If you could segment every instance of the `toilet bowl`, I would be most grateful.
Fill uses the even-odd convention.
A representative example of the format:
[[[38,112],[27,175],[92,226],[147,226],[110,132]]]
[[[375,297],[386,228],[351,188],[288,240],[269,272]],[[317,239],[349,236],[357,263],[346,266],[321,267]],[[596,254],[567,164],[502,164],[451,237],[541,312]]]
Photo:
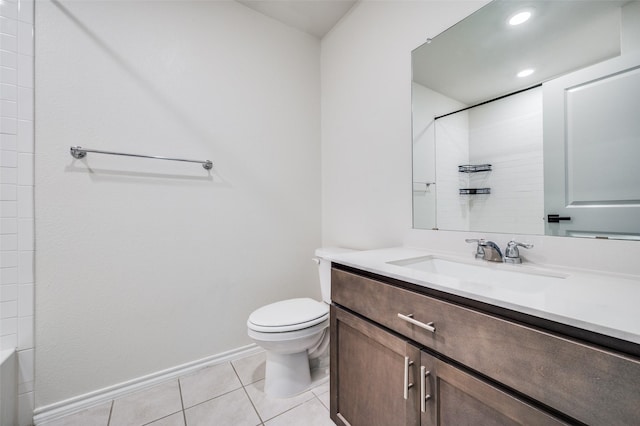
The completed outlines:
[[[281,398],[289,397],[305,391],[314,383],[309,361],[326,355],[329,342],[330,273],[331,263],[329,256],[347,252],[352,250],[337,249],[316,249],[316,261],[319,267],[320,279],[323,301],[318,301],[308,298],[299,298],[280,301],[259,308],[250,315],[247,324],[249,337],[266,351],[265,392],[269,396]],[[326,378],[326,371],[318,377],[315,375],[316,381]]]

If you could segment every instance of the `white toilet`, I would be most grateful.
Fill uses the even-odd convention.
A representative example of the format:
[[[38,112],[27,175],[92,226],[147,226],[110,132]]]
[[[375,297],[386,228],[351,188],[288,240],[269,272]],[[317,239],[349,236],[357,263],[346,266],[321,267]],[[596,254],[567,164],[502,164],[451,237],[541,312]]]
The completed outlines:
[[[319,268],[322,302],[307,298],[290,299],[273,303],[255,310],[249,317],[247,324],[249,337],[266,351],[265,393],[272,397],[284,398],[292,396],[307,390],[312,384],[312,374],[309,361],[316,359],[326,353],[329,342],[329,308],[331,292],[331,261],[326,257],[352,251],[340,248],[316,249],[315,255]],[[327,377],[325,372],[322,376]]]

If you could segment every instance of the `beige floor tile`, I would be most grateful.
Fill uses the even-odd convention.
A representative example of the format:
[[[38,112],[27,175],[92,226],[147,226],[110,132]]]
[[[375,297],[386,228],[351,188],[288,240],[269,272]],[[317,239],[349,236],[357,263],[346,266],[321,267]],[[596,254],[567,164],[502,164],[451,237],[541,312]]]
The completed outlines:
[[[174,414],[148,424],[148,426],[185,426],[184,414],[181,410],[180,412]]]
[[[327,379],[324,383],[319,385],[312,389],[312,392],[317,396],[319,396],[330,391],[330,384],[328,380]]]
[[[122,426],[120,425],[132,426],[143,425],[162,418],[174,413],[181,411],[182,407],[179,388],[177,379],[137,393],[121,398],[115,400],[110,421],[109,426]]]
[[[329,417],[329,412],[318,399],[315,398],[288,411],[266,422],[264,426],[296,426],[300,425],[311,426],[336,426]]]
[[[317,397],[320,401],[326,408],[328,410],[330,410],[330,393],[328,392],[325,393],[317,396]]]
[[[265,378],[265,371],[266,353],[262,351],[261,353],[240,359],[232,361],[232,363],[243,385],[247,385],[263,379]]]
[[[57,420],[39,424],[43,426],[107,426],[109,420],[109,416],[111,411],[112,401],[90,408],[74,414],[69,415]]]
[[[187,426],[207,426],[222,425],[245,426],[253,426],[260,425],[261,421],[251,403],[244,390],[241,388],[239,389],[185,410],[187,422]]]
[[[244,387],[263,421],[268,420],[284,412],[309,400],[315,398],[312,392],[308,391],[296,396],[289,398],[271,398],[264,393],[264,380],[262,380]]]
[[[237,376],[230,363],[226,362],[221,364],[201,369],[189,375],[180,378],[180,381],[184,407],[188,408],[208,400],[242,387],[242,385]]]

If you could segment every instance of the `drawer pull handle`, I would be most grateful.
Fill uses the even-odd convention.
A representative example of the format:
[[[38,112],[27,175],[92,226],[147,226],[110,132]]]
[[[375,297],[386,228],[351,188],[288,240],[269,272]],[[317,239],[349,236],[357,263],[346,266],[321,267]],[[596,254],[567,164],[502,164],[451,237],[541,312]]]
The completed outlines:
[[[421,410],[422,412],[426,412],[426,401],[432,398],[430,394],[426,394],[426,378],[430,375],[430,371],[426,371],[426,367],[422,366],[421,367]]]
[[[337,413],[337,417],[343,422],[345,426],[351,426],[349,422],[340,414],[342,413]]]
[[[433,322],[425,323],[416,320],[412,318],[413,314],[404,315],[400,313],[397,313],[398,317],[403,320],[422,328],[435,334],[436,330],[436,329]]]
[[[414,384],[409,382],[409,368],[412,364],[413,366],[413,361],[410,361],[409,357],[405,355],[404,372],[404,393],[403,395],[405,400],[409,399],[408,398],[408,391],[413,385]]]

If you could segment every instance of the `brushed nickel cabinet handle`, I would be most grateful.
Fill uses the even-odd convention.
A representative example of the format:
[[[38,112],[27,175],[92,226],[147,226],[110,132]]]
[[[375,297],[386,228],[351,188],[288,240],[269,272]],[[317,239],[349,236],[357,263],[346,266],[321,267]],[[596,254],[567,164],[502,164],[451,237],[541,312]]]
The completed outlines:
[[[416,320],[412,318],[413,314],[404,315],[400,313],[397,314],[400,319],[401,319],[417,326],[433,333],[435,333],[436,329],[433,322],[425,323]]]
[[[413,366],[413,361],[410,361],[409,357],[405,355],[404,372],[404,399],[407,400],[408,398],[408,391],[413,385],[414,384],[409,382],[409,368],[412,364]]]
[[[349,422],[339,413],[337,413],[337,417],[347,426],[351,426]]]
[[[422,366],[421,367],[421,373],[420,371],[421,377],[421,410],[422,412],[426,412],[426,401],[430,399],[431,395],[430,394],[426,394],[426,378],[430,375],[430,371],[426,371],[426,367]]]

